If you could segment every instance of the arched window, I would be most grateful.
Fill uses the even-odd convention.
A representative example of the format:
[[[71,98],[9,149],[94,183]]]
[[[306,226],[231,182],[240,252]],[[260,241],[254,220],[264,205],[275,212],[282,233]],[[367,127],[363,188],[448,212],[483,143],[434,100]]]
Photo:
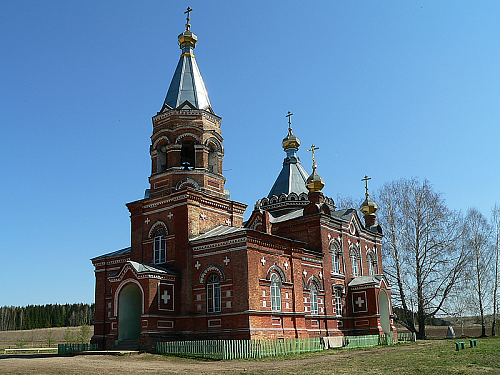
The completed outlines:
[[[206,284],[207,306],[207,312],[212,313],[221,312],[221,300],[220,283],[220,279],[218,275],[212,272],[207,278]]]
[[[166,233],[164,228],[161,228],[157,229],[154,235],[154,264],[164,263],[166,260],[166,238],[165,240]]]
[[[334,273],[340,274],[340,257],[338,252],[334,251],[332,254],[332,268]]]
[[[275,273],[273,273],[271,277],[271,310],[274,311],[281,311],[281,281],[279,276]]]
[[[367,255],[368,268],[368,272],[370,276],[373,276],[375,273],[374,263],[373,256],[370,254]]]
[[[359,276],[359,264],[357,255],[355,251],[353,249],[350,253],[350,257],[352,270],[352,275],[355,277]]]
[[[195,167],[195,155],[194,142],[192,141],[184,141],[183,143],[182,141],[181,156],[181,167],[184,169],[194,169]]]
[[[342,291],[340,288],[336,288],[335,291],[335,301],[336,315],[338,316],[342,316]]]
[[[318,313],[318,291],[316,285],[313,283],[311,283],[310,288],[310,304],[311,314],[313,315],[317,315]]]

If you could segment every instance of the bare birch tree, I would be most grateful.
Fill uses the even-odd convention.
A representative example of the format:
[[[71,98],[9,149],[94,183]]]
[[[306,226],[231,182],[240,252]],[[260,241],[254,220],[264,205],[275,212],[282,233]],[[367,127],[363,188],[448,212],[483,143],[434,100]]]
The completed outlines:
[[[441,194],[435,192],[428,180],[420,181],[416,178],[394,181],[383,185],[373,197],[379,206],[378,219],[384,230],[384,238],[382,246],[385,273],[393,286],[393,297],[396,305],[400,305],[405,313],[397,319],[411,331],[416,333],[418,338],[425,338],[425,320],[442,310],[443,304],[449,295],[462,272],[466,258],[466,251],[460,239],[463,229],[462,221],[459,214],[448,209]],[[414,309],[408,303],[416,299],[416,319],[418,330],[416,329],[413,318]]]
[[[491,333],[494,337],[496,334],[497,312],[498,306],[497,298],[499,279],[499,267],[500,233],[500,208],[496,203],[492,211],[492,219],[493,241],[493,246],[494,255],[493,253],[494,266],[493,264],[494,272],[493,289],[492,293],[493,303],[493,314],[492,329]]]
[[[481,214],[477,208],[470,208],[467,213],[465,220],[465,238],[470,257],[467,263],[466,270],[466,276],[468,275],[470,282],[470,288],[473,293],[474,305],[481,318],[482,337],[486,337],[485,310],[485,305],[491,276],[489,262],[491,258],[491,234],[490,227],[485,217]]]

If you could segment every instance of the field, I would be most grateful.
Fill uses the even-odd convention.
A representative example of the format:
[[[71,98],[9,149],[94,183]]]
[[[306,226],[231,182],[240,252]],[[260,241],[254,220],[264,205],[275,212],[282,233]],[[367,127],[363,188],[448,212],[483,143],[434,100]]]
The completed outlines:
[[[81,327],[57,327],[55,328],[50,328],[16,331],[0,331],[0,350],[7,348],[28,348],[57,347],[57,344],[62,343],[67,343],[71,341],[76,341],[81,331]],[[93,326],[91,326],[87,342],[93,334]]]
[[[60,357],[53,355],[0,355],[0,374],[73,374],[78,375],[91,373],[104,374],[285,374],[301,375],[310,374],[377,374],[381,373],[414,374],[500,374],[500,338],[479,338],[477,348],[468,348],[455,352],[455,340],[427,340],[409,344],[401,344],[393,346],[351,350],[339,349],[320,352],[258,360],[213,361],[178,358],[147,354],[121,356],[101,355],[86,355],[70,357]],[[433,333],[442,334],[438,330],[430,329]],[[62,331],[62,338],[64,338],[65,329],[57,329]],[[43,333],[39,336],[43,343]]]

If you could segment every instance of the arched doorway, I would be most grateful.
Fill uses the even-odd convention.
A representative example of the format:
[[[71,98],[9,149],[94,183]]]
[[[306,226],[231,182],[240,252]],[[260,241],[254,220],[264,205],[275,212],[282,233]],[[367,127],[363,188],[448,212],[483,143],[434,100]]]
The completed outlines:
[[[391,333],[390,332],[390,320],[389,305],[389,301],[387,295],[382,289],[379,293],[378,300],[380,319],[381,326],[385,334]]]
[[[142,303],[141,292],[137,285],[133,284],[129,284],[122,289],[119,296],[119,311],[118,316],[119,320],[118,329],[118,340],[121,341],[127,339],[139,339],[141,328],[141,305]]]

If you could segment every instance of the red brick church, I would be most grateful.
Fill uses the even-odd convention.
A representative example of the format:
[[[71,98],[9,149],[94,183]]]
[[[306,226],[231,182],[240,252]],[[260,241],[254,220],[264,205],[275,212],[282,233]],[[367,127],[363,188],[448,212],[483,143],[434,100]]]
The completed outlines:
[[[336,210],[334,201],[321,193],[324,183],[317,170],[312,145],[313,165],[311,175],[306,171],[297,156],[300,140],[293,134],[289,115],[289,131],[281,144],[286,154],[282,169],[268,195],[257,202],[249,219],[244,221],[245,204],[230,200],[222,170],[224,152],[220,117],[214,113],[193,52],[198,36],[190,32],[189,13],[186,30],[177,37],[182,52],[161,110],[152,118],[153,126],[150,149],[152,165],[149,188],[144,198],[127,204],[131,219],[131,247],[92,258],[96,278],[94,335],[91,341],[106,349],[130,340],[143,349],[150,349],[156,341],[211,339],[289,338],[320,336],[341,337],[345,335],[394,334],[390,288],[383,274],[381,251],[382,234],[375,217],[377,207],[368,194],[361,208],[365,219],[361,221],[355,209]]]

